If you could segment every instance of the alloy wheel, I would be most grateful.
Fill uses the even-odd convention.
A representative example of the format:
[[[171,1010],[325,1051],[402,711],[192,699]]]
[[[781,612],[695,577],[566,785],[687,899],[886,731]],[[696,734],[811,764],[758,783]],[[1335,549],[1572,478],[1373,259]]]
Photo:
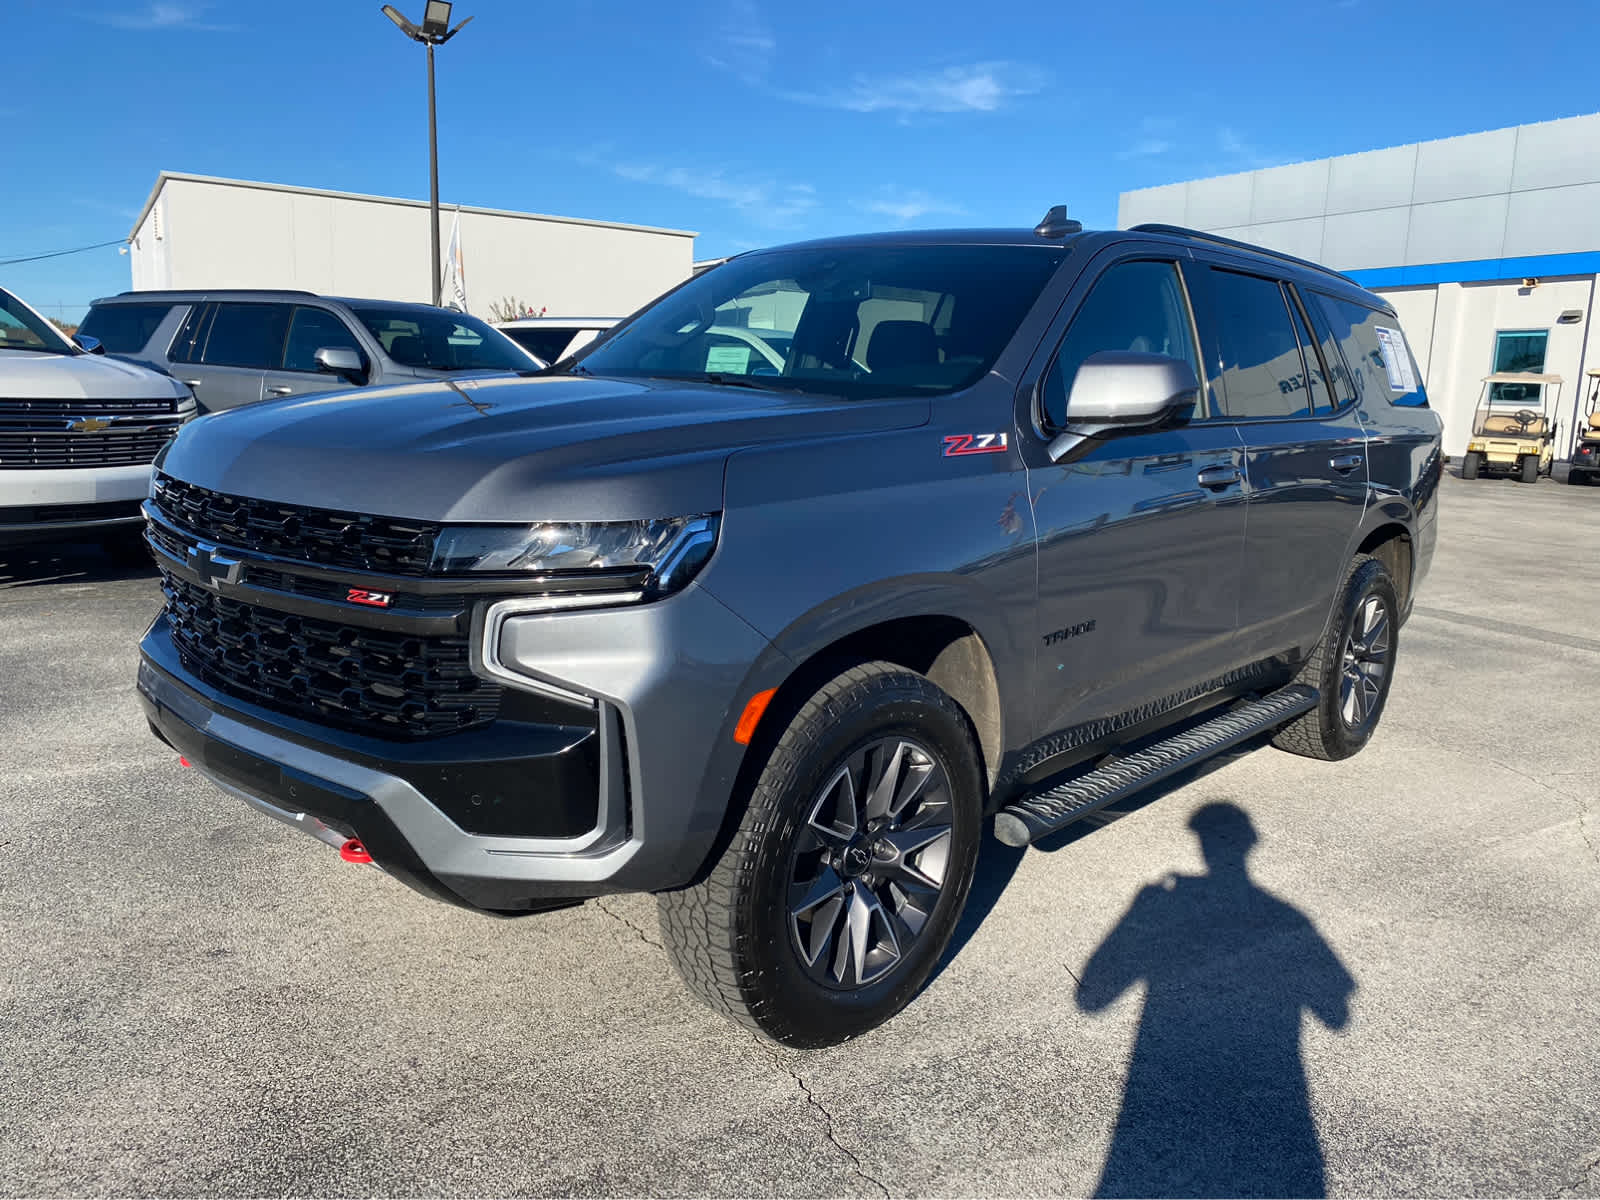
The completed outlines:
[[[1361,604],[1345,640],[1341,661],[1340,694],[1340,714],[1345,725],[1352,730],[1361,727],[1373,713],[1382,696],[1389,670],[1391,641],[1389,614],[1381,597],[1369,594]]]
[[[926,928],[945,885],[952,841],[952,802],[948,777],[938,758],[917,741],[897,736],[878,739],[855,751],[828,779],[811,804],[790,862],[787,921],[795,949],[810,978],[831,989],[852,990],[881,980],[905,960]]]

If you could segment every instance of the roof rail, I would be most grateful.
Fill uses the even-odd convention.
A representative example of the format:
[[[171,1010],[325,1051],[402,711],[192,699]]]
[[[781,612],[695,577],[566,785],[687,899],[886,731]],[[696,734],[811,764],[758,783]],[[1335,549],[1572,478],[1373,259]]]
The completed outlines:
[[[1210,233],[1176,225],[1157,223],[1144,223],[1132,227],[1127,231],[1173,235],[1216,244],[1291,263],[1324,274],[1330,275],[1359,287],[1349,276],[1330,267],[1265,247]]]
[[[263,288],[214,287],[210,288],[161,288],[130,290],[117,293],[117,297],[167,294],[171,293],[188,294],[203,294],[224,293],[289,295],[318,298],[320,294],[301,289],[285,288]]]

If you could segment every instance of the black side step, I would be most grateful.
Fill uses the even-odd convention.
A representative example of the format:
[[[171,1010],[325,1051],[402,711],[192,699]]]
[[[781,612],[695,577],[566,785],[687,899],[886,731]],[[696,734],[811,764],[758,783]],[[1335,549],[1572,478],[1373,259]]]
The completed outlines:
[[[1158,781],[1182,771],[1314,708],[1320,699],[1317,689],[1302,685],[1292,685],[1239,706],[1181,734],[1119,759],[1042,793],[1023,798],[998,812],[993,826],[996,837],[1007,845],[1022,847],[1056,831],[1082,816],[1128,797]]]

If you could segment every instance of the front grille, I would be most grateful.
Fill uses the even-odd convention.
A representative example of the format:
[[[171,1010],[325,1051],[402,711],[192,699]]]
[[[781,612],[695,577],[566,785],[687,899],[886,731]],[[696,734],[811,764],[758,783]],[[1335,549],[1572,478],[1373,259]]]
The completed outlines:
[[[150,464],[176,431],[176,426],[137,432],[120,432],[114,428],[92,433],[67,431],[62,429],[45,430],[19,429],[12,425],[0,425],[0,469],[109,467]]]
[[[488,724],[498,716],[502,689],[472,674],[466,636],[416,636],[288,614],[228,599],[163,570],[163,584],[174,643],[186,668],[222,692],[286,714],[374,736],[401,740],[434,737]]]
[[[419,576],[426,574],[440,530],[436,524],[265,501],[215,492],[160,475],[154,504],[169,521],[201,538],[226,546],[331,567]]]
[[[172,397],[128,400],[85,399],[7,399],[0,403],[0,417],[22,416],[67,419],[89,415],[155,415],[176,414],[188,400]]]

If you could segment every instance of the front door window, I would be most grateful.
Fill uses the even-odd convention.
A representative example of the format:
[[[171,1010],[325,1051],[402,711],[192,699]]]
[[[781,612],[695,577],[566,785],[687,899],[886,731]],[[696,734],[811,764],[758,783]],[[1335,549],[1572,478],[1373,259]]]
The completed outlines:
[[[1548,333],[1544,330],[1528,331],[1503,331],[1496,334],[1493,373],[1514,372],[1543,373]],[[1491,386],[1489,401],[1494,406],[1540,409],[1542,384],[1496,383]]]

